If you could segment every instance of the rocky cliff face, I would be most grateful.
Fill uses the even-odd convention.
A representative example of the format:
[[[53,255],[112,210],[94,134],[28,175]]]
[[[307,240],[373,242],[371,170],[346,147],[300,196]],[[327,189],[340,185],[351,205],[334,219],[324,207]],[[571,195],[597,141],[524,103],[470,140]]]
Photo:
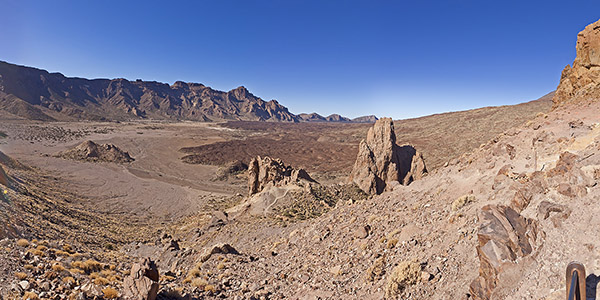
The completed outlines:
[[[419,179],[426,173],[426,169],[424,161],[421,154],[419,153],[410,145],[400,146],[396,145],[396,136],[394,130],[393,122],[391,118],[382,118],[375,123],[373,127],[369,129],[366,140],[360,141],[359,152],[353,170],[350,177],[350,181],[354,182],[365,192],[369,194],[381,194],[392,182],[396,182],[406,185],[414,180]]]
[[[580,100],[583,98],[600,98],[600,20],[589,25],[582,31],[578,34],[576,48],[577,54],[572,66],[567,65],[563,70],[560,82],[553,100],[555,108],[567,102]]]
[[[286,166],[280,159],[273,159],[269,157],[256,157],[251,160],[248,167],[248,177],[249,197],[261,191],[269,184],[279,184],[284,185],[290,183],[296,182],[299,180],[305,180],[309,182],[315,182],[304,169],[295,169],[290,166]]]
[[[198,83],[177,82],[172,85],[162,83],[137,80],[131,81],[124,79],[96,79],[92,80],[66,77],[59,73],[48,73],[47,71],[0,62],[0,108],[22,117],[30,119],[49,120],[55,119],[70,120],[76,119],[93,120],[120,120],[146,118],[159,119],[176,119],[202,121],[227,120],[272,121],[297,122],[298,118],[275,100],[265,101],[255,96],[242,86],[228,92],[218,91]]]

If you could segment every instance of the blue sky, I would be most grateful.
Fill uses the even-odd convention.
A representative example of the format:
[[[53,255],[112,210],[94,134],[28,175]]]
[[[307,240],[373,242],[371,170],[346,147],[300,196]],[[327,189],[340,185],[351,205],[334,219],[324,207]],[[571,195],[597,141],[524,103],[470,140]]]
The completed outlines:
[[[600,19],[600,1],[485,1],[479,0],[431,1],[427,0],[411,1],[294,1],[230,1],[226,0],[204,1],[42,1],[0,0],[0,60],[36,67],[77,77],[142,79],[172,83],[178,80],[203,83],[219,90],[229,90],[241,85],[265,100],[276,99],[295,113],[315,111],[324,115],[336,113],[352,117],[369,114],[405,118],[492,105],[514,104],[538,98],[557,87],[561,70],[574,59],[576,36],[586,25]]]

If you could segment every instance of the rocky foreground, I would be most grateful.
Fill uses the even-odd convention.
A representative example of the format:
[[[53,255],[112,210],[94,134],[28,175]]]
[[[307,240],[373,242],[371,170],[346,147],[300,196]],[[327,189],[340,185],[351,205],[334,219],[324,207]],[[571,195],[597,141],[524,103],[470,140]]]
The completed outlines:
[[[114,245],[92,246],[89,233],[85,244],[33,237],[48,233],[36,231],[29,220],[46,220],[50,225],[63,222],[49,213],[44,218],[33,219],[33,212],[48,212],[25,203],[43,204],[43,193],[34,188],[25,189],[21,181],[32,175],[18,163],[4,160],[8,193],[0,204],[11,212],[20,212],[7,202],[12,201],[29,214],[7,236],[27,235],[29,239],[8,238],[0,242],[0,295],[6,299],[565,299],[564,268],[572,259],[583,263],[588,272],[588,295],[595,295],[600,261],[600,241],[594,239],[600,227],[600,99],[594,97],[600,86],[590,79],[600,74],[593,62],[593,53],[600,53],[600,22],[588,27],[579,35],[578,56],[573,69],[590,56],[591,65],[583,64],[587,76],[563,76],[559,88],[572,85],[575,93],[557,93],[554,110],[513,128],[441,167],[426,172],[425,161],[414,150],[400,156],[391,120],[383,119],[376,122],[361,147],[351,181],[342,184],[360,189],[361,192],[348,193],[343,188],[333,198],[323,186],[278,159],[257,158],[249,165],[249,195],[229,210],[191,217],[128,237],[130,224],[123,220],[123,228],[114,227],[115,219],[96,219],[111,232]],[[269,209],[281,204],[318,203],[318,213],[305,213],[301,219],[290,211]],[[259,214],[247,208],[261,202]]]

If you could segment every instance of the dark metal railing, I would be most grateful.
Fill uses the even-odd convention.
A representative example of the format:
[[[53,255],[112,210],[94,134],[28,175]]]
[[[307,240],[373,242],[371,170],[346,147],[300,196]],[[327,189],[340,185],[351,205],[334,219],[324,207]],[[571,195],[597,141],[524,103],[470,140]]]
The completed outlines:
[[[568,264],[566,271],[566,282],[567,300],[586,300],[586,273],[583,264],[574,261]]]

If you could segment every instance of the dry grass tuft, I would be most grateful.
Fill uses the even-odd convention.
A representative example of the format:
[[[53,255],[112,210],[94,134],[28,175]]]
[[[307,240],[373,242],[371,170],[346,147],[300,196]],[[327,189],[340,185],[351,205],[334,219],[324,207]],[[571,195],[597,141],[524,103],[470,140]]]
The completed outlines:
[[[23,280],[27,278],[29,276],[25,273],[21,272],[16,272],[15,275],[15,277],[19,279],[19,280]]]
[[[24,247],[28,247],[30,244],[28,240],[24,239],[20,239],[16,242],[17,246]]]
[[[191,285],[200,289],[204,289],[208,284],[208,283],[205,279],[201,278],[197,278],[193,280],[192,279]]]
[[[104,299],[116,299],[120,296],[119,295],[118,291],[113,288],[109,287],[102,289],[103,295],[104,295]]]
[[[22,299],[25,300],[37,300],[39,299],[38,295],[32,292],[25,292]]]
[[[418,282],[420,278],[421,274],[421,266],[417,262],[411,261],[403,261],[394,268],[391,273],[388,277],[385,287],[385,293],[387,298],[394,298],[402,292],[407,286],[412,285]]]
[[[64,266],[62,265],[63,264],[58,263],[54,264],[51,268],[53,271],[57,272],[61,272],[65,270]]]
[[[109,280],[103,277],[96,277],[98,278],[94,279],[94,283],[97,285],[105,285],[109,284]]]
[[[62,281],[67,284],[73,284],[75,283],[75,279],[73,277],[69,276],[62,278]]]

